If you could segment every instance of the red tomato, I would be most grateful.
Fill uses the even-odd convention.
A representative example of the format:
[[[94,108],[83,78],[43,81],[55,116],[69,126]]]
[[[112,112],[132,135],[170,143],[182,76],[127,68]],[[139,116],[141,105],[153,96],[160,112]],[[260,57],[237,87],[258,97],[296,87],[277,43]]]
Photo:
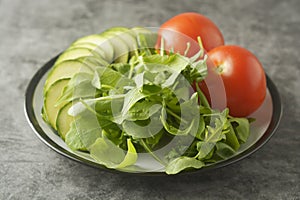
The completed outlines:
[[[221,110],[228,106],[231,116],[239,117],[243,117],[247,116],[256,110],[264,101],[266,93],[266,77],[262,66],[258,59],[249,51],[242,47],[225,45],[216,48],[208,52],[208,74],[204,82],[200,83],[200,87],[205,95],[208,99],[212,107]]]
[[[208,18],[200,14],[196,13],[189,12],[177,15],[162,24],[158,32],[159,36],[157,42],[156,48],[160,48],[161,42],[161,36],[164,40],[164,45],[166,50],[170,50],[173,48],[175,52],[180,52],[178,53],[183,54],[187,48],[187,42],[191,43],[190,49],[187,56],[191,56],[199,51],[199,46],[197,41],[197,37],[200,36],[205,50],[208,51],[218,46],[224,45],[224,39],[222,34],[218,27]]]

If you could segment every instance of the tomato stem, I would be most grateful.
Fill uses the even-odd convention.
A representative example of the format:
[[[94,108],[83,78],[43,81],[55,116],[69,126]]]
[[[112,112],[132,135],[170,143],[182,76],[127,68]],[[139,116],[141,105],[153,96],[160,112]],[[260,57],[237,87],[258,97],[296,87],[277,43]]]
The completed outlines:
[[[187,47],[184,53],[184,56],[187,56],[188,52],[190,49],[190,42],[187,42]]]
[[[201,53],[202,54],[198,57],[202,57],[204,52],[203,44],[200,36],[198,36],[197,39],[200,49]]]

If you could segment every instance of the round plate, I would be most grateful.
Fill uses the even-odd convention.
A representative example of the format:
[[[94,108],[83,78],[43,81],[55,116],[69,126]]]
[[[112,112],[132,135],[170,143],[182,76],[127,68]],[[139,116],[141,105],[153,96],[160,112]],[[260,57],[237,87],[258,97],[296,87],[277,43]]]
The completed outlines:
[[[58,56],[56,56],[39,69],[31,80],[27,88],[25,96],[25,113],[29,123],[36,134],[43,142],[57,152],[67,157],[91,166],[111,171],[118,172],[117,170],[109,169],[96,162],[85,153],[79,151],[75,152],[69,149],[62,139],[57,135],[55,131],[44,122],[41,115],[41,111],[43,104],[43,87],[48,73]],[[282,107],[279,93],[276,87],[269,77],[267,75],[267,95],[264,103],[257,111],[249,116],[255,118],[255,122],[251,124],[250,131],[250,135],[246,143],[242,145],[237,154],[230,158],[213,164],[200,169],[182,173],[189,173],[198,172],[221,167],[234,163],[250,155],[260,148],[271,138],[279,124],[282,112]],[[138,171],[126,171],[128,172],[142,174],[153,174],[166,175],[162,170],[154,170],[159,169],[158,166],[152,165],[144,159],[138,164],[140,168]]]

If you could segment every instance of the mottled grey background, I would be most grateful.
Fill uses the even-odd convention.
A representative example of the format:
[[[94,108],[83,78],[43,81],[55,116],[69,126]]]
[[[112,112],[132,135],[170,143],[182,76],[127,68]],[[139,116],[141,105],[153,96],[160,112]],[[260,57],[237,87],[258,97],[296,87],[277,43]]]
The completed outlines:
[[[266,199],[284,199],[293,200],[300,199],[300,116],[299,112],[300,98],[299,88],[300,84],[300,41],[300,0],[279,1],[275,0],[225,0],[124,0],[19,0],[0,0],[0,99],[0,199],[131,199]],[[191,176],[167,177],[149,177],[127,176],[97,170],[68,159],[56,153],[41,142],[30,128],[24,116],[23,108],[25,87],[33,75],[44,63],[68,46],[74,39],[88,34],[100,32],[112,26],[157,26],[174,15],[186,11],[195,11],[207,15],[220,27],[228,44],[236,44],[246,47],[256,54],[263,64],[267,73],[277,85],[282,97],[284,113],[279,129],[272,139],[260,150],[246,159],[231,166],[213,171]]]

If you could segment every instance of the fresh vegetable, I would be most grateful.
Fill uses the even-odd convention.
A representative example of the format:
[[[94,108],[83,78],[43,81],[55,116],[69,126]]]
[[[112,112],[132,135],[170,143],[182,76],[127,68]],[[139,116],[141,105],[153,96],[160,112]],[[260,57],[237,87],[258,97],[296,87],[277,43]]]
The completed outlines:
[[[263,68],[261,64],[254,54],[242,47],[230,45],[224,45],[216,48],[208,52],[209,61],[208,68],[208,74],[204,82],[200,83],[200,86],[203,92],[212,105],[213,109],[220,109],[229,108],[231,116],[246,117],[257,109],[264,101],[266,93],[266,80]]]
[[[178,53],[170,52],[166,54],[164,50],[156,51],[154,47],[157,37],[155,33],[143,28],[128,29],[123,27],[116,27],[97,35],[87,36],[74,42],[71,47],[86,48],[90,51],[94,44],[99,44],[98,52],[103,52],[102,56],[92,50],[92,55],[81,54],[77,51],[73,51],[76,55],[69,54],[64,61],[57,63],[50,72],[44,88],[45,105],[43,110],[45,115],[44,119],[53,127],[72,150],[86,152],[95,161],[109,168],[127,171],[134,170],[141,154],[146,153],[152,157],[154,162],[159,162],[167,174],[175,174],[192,168],[198,169],[233,156],[247,139],[249,135],[249,120],[245,118],[235,118],[229,115],[228,107],[220,111],[211,108],[206,98],[198,86],[195,91],[191,84],[203,81],[207,74],[206,57],[203,57],[203,50],[198,43],[199,51],[191,57],[187,57]],[[136,47],[129,45],[123,38],[134,39]],[[47,117],[51,112],[51,121]],[[121,48],[117,48],[120,43]]]
[[[199,51],[199,46],[197,42],[199,36],[200,36],[205,50],[208,51],[218,46],[224,45],[224,39],[222,34],[218,27],[209,18],[197,13],[190,12],[186,13],[183,13],[173,17],[161,25],[159,31],[158,30],[159,36],[157,42],[157,48],[161,47],[161,37],[164,41],[164,45],[165,49],[169,51],[173,49],[175,53],[176,51],[183,55],[188,48],[189,50],[187,56],[189,57],[193,55]],[[186,45],[189,44],[189,46]]]

